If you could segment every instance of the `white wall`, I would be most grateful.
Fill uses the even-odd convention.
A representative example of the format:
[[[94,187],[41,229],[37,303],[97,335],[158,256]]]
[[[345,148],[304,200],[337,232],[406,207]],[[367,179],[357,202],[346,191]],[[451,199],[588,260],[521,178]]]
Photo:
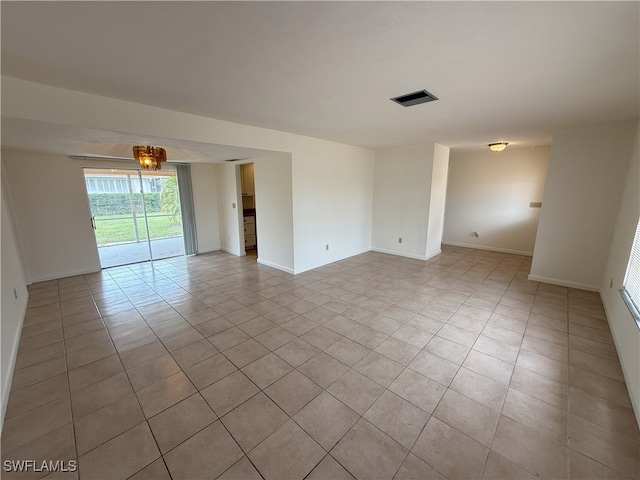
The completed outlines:
[[[542,206],[529,279],[596,291],[600,289],[627,173],[637,125],[636,121],[616,123],[564,130],[554,133]]]
[[[204,253],[221,249],[218,209],[217,188],[215,170],[215,166],[211,164],[192,164],[191,169],[192,185],[197,235],[198,253]]]
[[[375,168],[372,248],[376,251],[401,255],[421,259],[425,258],[429,210],[431,177],[433,165],[433,145],[401,147],[375,150]],[[402,243],[397,242],[402,237]]]
[[[253,159],[256,215],[256,230],[258,246],[258,262],[290,273],[294,273],[293,222],[292,173],[292,163],[290,154],[277,154],[272,156]]]
[[[449,159],[449,148],[438,144],[431,143],[426,145],[378,149],[375,153],[375,169],[372,250],[421,259],[427,259],[439,253],[442,240],[444,210],[447,186],[447,175]]]
[[[0,285],[2,302],[0,316],[0,349],[1,398],[0,429],[1,431],[8,399],[22,325],[26,310],[28,295],[24,273],[21,264],[20,257],[12,216],[10,212],[7,188],[3,185],[1,192],[1,273]],[[2,184],[6,181],[3,176]]]
[[[612,332],[630,396],[635,412],[637,420],[640,426],[640,330],[630,312],[619,293],[625,274],[637,223],[640,216],[640,129],[637,129],[630,167],[626,175],[626,182],[610,248],[603,278],[601,283],[600,290],[610,328]]]
[[[81,163],[66,156],[8,152],[3,152],[5,167],[3,174],[7,176],[15,210],[14,214],[20,230],[29,283],[98,271],[100,266],[94,233],[90,221],[90,213]]]
[[[434,144],[434,149],[431,188],[429,207],[429,214],[427,232],[426,257],[429,258],[441,253],[441,246],[443,238],[446,198],[448,187],[448,178],[450,154],[450,148],[439,144]]]
[[[448,189],[444,227],[444,244],[529,255],[533,254],[540,209],[529,207],[530,202],[542,202],[549,155],[549,146],[532,148],[508,148],[501,152],[492,152],[488,149],[481,152],[460,152],[452,151],[450,156]],[[473,235],[477,230],[479,237]]]
[[[244,246],[244,232],[242,226],[242,213],[241,180],[240,176],[239,165],[231,163],[215,164],[215,172],[218,197],[219,226],[220,230],[221,250],[240,256],[245,255]]]
[[[371,250],[374,161],[374,154],[372,150],[346,146],[324,145],[314,149],[292,155],[293,179],[293,216],[295,256],[295,274]]]

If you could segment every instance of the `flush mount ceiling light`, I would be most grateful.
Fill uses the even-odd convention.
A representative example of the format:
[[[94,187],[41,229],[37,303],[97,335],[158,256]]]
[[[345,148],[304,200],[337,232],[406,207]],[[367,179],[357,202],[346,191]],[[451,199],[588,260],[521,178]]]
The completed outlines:
[[[491,151],[498,152],[502,151],[507,147],[508,143],[506,142],[500,142],[498,143],[493,143],[488,145]]]
[[[133,146],[133,152],[134,158],[139,161],[141,168],[145,168],[151,170],[161,170],[161,163],[167,161],[166,152],[164,148],[151,146]]]

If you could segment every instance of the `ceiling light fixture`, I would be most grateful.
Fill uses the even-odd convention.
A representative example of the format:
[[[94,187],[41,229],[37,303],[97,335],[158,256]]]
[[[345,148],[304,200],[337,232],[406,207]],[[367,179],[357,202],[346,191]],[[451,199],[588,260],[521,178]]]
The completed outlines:
[[[500,142],[496,143],[493,143],[488,145],[491,151],[495,152],[499,152],[504,150],[507,147],[508,143],[506,142]]]
[[[164,148],[151,146],[133,146],[133,152],[134,158],[139,161],[141,168],[145,168],[151,170],[161,170],[161,163],[167,161],[166,152]]]

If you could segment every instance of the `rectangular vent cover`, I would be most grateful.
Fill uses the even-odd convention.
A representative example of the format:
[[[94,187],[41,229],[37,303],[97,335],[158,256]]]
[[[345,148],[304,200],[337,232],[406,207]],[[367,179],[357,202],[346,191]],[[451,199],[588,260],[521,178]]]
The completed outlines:
[[[424,90],[419,91],[404,95],[393,98],[390,99],[397,103],[406,107],[420,104],[437,100],[439,99],[436,96]]]

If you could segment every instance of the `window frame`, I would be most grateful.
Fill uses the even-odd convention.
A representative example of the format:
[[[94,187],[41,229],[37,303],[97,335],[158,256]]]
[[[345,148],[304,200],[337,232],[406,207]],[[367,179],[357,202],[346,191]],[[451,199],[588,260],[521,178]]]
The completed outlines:
[[[635,232],[623,281],[622,287],[619,291],[623,299],[636,323],[636,325],[640,330],[640,285],[637,286],[637,292],[632,292],[627,290],[626,286],[628,282],[631,267],[634,266],[635,272],[634,278],[640,279],[640,217]],[[633,293],[635,293],[638,298],[634,298]]]

